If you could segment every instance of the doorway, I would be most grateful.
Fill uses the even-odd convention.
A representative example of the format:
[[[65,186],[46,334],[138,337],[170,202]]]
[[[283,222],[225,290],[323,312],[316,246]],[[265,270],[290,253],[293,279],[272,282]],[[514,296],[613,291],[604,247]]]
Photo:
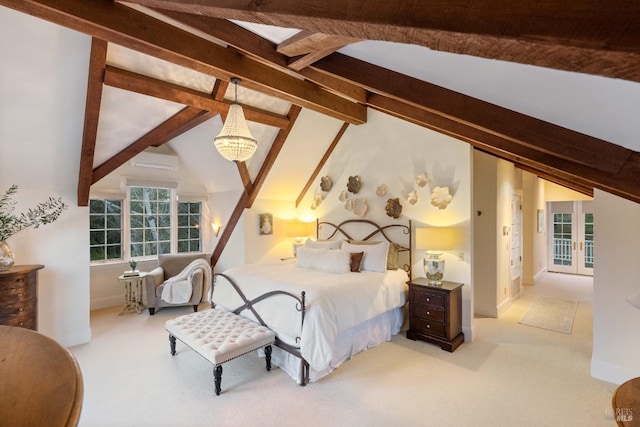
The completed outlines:
[[[549,251],[548,270],[552,272],[586,275],[593,276],[594,252],[593,201],[574,201],[572,202],[550,202],[548,211],[550,212],[548,233],[549,239]]]

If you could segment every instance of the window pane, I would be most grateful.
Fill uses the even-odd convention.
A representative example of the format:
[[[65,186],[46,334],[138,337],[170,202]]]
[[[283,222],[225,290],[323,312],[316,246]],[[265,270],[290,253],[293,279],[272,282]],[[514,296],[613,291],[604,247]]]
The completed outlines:
[[[153,255],[157,255],[157,243],[153,242],[154,243],[145,243],[144,246],[144,253],[146,256]]]
[[[133,214],[143,214],[144,212],[144,207],[142,202],[136,201],[131,201],[130,206],[130,212]]]
[[[170,201],[170,189],[167,189],[159,188],[156,194],[157,194],[156,199],[160,201]]]
[[[191,252],[196,252],[200,251],[200,241],[193,241],[193,239],[190,243],[191,247],[190,248]]]
[[[195,214],[199,214],[200,212],[200,204],[199,202],[197,203],[190,203],[190,213]]]
[[[90,203],[90,213],[104,213],[105,209],[105,204],[103,200],[91,200]]]
[[[158,229],[158,240],[163,241],[169,241],[170,239],[170,229],[168,228],[160,228],[162,229]]]
[[[193,227],[189,229],[189,235],[190,239],[199,239],[200,234],[199,232],[199,228],[197,228]]]
[[[107,222],[107,228],[110,229],[120,229],[121,227],[121,216],[119,215],[108,215],[106,216]]]
[[[148,228],[144,230],[144,241],[149,242],[158,240],[157,239],[157,231],[155,228],[151,229]]]
[[[98,261],[103,260],[105,259],[104,254],[104,248],[102,247],[91,247],[90,250],[90,261]]]
[[[166,254],[170,253],[170,242],[160,242],[158,246],[159,246],[159,253],[162,254]]]
[[[103,229],[105,226],[105,216],[103,215],[90,215],[90,229]]]
[[[178,203],[178,214],[185,214],[189,213],[189,208],[188,203]]]
[[[103,231],[91,231],[90,234],[90,245],[94,246],[95,245],[100,245],[105,243],[105,232]]]
[[[159,215],[158,218],[158,226],[161,227],[170,227],[171,225],[171,216],[169,215]]]
[[[179,215],[178,218],[178,227],[185,227],[189,225],[188,222],[188,216],[184,215]]]
[[[131,230],[131,242],[134,243],[139,243],[144,241],[144,230],[140,229],[135,229],[137,230]]]
[[[158,205],[157,212],[160,214],[166,214],[166,215],[170,214],[170,203],[159,203]]]
[[[107,246],[107,259],[117,259],[121,258],[121,246],[119,245],[114,245],[112,246]]]
[[[131,215],[130,218],[130,227],[133,228],[139,228],[143,227],[143,216],[141,215]]]
[[[188,239],[189,235],[188,229],[186,228],[179,228],[178,231],[178,238],[179,240],[183,240]]]
[[[116,214],[120,215],[122,211],[122,202],[119,200],[106,200],[106,211],[107,213]]]
[[[143,244],[137,243],[131,245],[131,257],[134,258],[144,256],[144,249]]]
[[[119,230],[110,231],[112,230],[108,231],[107,232],[107,244],[116,244],[121,243],[121,231]]]
[[[182,253],[185,252],[189,252],[189,242],[187,241],[179,241],[178,244],[178,252]]]

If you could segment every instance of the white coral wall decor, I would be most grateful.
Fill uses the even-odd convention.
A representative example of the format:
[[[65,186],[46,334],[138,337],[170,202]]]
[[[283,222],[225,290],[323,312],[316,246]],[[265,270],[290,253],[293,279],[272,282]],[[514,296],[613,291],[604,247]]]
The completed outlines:
[[[362,198],[357,198],[353,200],[353,204],[352,211],[356,216],[363,217],[365,216],[368,210],[368,207],[366,199]]]
[[[347,199],[344,204],[344,208],[348,211],[352,211],[353,209],[353,199]]]
[[[426,187],[430,182],[430,180],[427,174],[425,173],[421,173],[417,175],[415,182],[417,187],[422,188]]]
[[[387,186],[384,184],[380,184],[376,189],[376,194],[378,197],[382,197],[386,195],[387,193]]]
[[[442,210],[446,208],[452,201],[452,197],[449,193],[449,187],[435,187],[432,192],[431,197],[431,204],[437,207]]]
[[[349,193],[345,190],[344,190],[340,192],[338,199],[341,202],[345,202],[349,197]]]
[[[321,194],[316,194],[313,202],[317,208],[321,204],[323,200],[323,198]]]
[[[418,199],[418,197],[416,191],[412,191],[408,193],[407,197],[407,201],[410,205],[414,205],[417,203]]]

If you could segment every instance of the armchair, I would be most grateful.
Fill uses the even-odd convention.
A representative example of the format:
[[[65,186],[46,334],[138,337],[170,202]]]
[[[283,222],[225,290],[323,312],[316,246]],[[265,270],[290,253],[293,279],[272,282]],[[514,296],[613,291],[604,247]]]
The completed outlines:
[[[158,255],[158,266],[148,273],[144,279],[147,298],[147,305],[150,315],[154,315],[156,310],[163,307],[170,307],[192,305],[194,312],[197,312],[199,304],[204,296],[205,289],[211,284],[205,284],[205,276],[202,270],[196,272],[191,276],[192,294],[190,300],[184,303],[174,304],[165,301],[161,298],[166,280],[179,275],[192,262],[197,259],[201,259],[209,261],[210,256],[206,254],[166,254],[162,255]]]

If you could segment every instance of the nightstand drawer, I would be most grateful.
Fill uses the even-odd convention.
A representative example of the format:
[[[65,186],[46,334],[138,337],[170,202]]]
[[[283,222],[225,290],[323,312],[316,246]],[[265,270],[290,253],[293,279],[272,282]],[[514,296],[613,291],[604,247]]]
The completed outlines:
[[[431,334],[441,336],[445,336],[445,328],[444,324],[437,322],[421,318],[412,318],[411,321],[411,329],[422,332],[427,334]]]
[[[424,318],[430,320],[444,323],[445,317],[445,311],[441,308],[437,308],[426,304],[416,303],[414,307],[413,315]]]
[[[432,291],[427,289],[421,288],[417,288],[413,291],[415,292],[414,301],[418,303],[429,305],[433,307],[439,307],[444,308],[445,304],[445,297],[443,294]]]

